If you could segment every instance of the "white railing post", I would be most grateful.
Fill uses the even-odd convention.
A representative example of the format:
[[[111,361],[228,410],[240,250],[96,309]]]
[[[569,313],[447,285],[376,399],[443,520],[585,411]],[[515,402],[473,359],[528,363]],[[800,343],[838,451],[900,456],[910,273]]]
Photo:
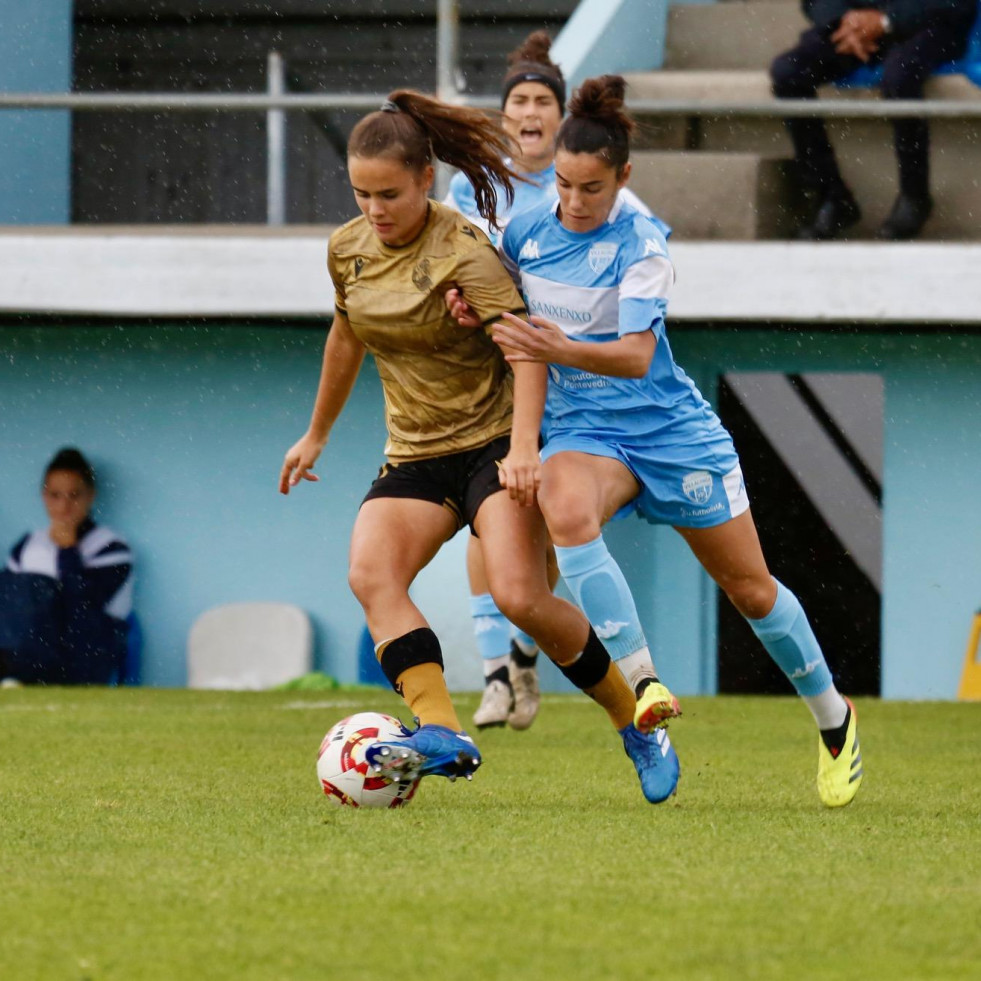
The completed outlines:
[[[452,103],[459,102],[459,0],[438,0],[437,11],[437,95],[440,100]],[[442,200],[448,191],[451,174],[445,164],[437,164],[433,193],[437,200]]]
[[[285,111],[281,108],[270,108],[266,113],[267,128],[267,225],[284,225],[286,217],[285,196],[286,172],[286,130]],[[286,91],[284,61],[278,51],[269,51],[267,59],[267,92],[270,97],[282,97]]]

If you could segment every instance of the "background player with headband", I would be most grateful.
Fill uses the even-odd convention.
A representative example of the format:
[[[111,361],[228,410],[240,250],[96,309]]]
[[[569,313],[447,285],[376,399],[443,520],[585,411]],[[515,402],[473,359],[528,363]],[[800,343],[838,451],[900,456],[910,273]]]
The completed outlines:
[[[565,111],[566,87],[561,69],[549,59],[551,40],[545,31],[536,31],[510,54],[502,88],[503,124],[516,150],[508,162],[526,181],[516,183],[513,204],[504,207],[504,195],[498,194],[497,230],[479,215],[473,187],[463,172],[454,175],[445,203],[457,209],[485,230],[494,242],[499,244],[502,231],[511,217],[535,206],[556,201],[555,139]],[[529,728],[537,713],[540,701],[536,664],[538,650],[533,638],[509,624],[489,593],[478,541],[472,536],[468,542],[467,565],[476,641],[483,660],[485,684],[482,700],[472,719],[478,728],[508,724],[517,729]],[[659,681],[645,640],[636,650],[617,649],[617,663],[639,698],[644,698],[644,720],[647,725],[678,712],[676,700]],[[627,189],[623,189],[631,204],[644,214],[651,214],[645,205]],[[549,548],[550,581],[555,585],[554,552]],[[449,299],[452,307],[461,298],[455,290]],[[657,220],[666,237],[671,230]]]
[[[819,797],[828,807],[847,804],[858,790],[863,772],[854,709],[837,691],[822,652],[796,595],[770,575],[762,553],[736,453],[727,430],[673,358],[665,330],[666,298],[675,277],[661,229],[626,203],[621,191],[630,174],[629,139],[634,124],[623,108],[625,82],[617,75],[584,81],[558,134],[556,162],[559,202],[514,217],[503,236],[502,253],[518,272],[529,311],[553,310],[551,319],[533,315],[530,323],[507,313],[494,334],[512,364],[535,362],[549,364],[548,410],[539,500],[555,545],[561,573],[593,624],[607,619],[631,624],[624,632],[640,630],[633,598],[602,538],[601,527],[608,518],[635,511],[651,522],[671,524],[681,533],[699,561],[735,605],[813,713],[820,731],[818,782]],[[606,641],[614,651],[619,638]]]
[[[661,800],[674,789],[660,762],[657,740],[634,729],[635,697],[579,609],[551,593],[545,571],[545,526],[534,500],[540,420],[547,382],[543,366],[519,363],[512,373],[483,325],[525,307],[488,238],[459,214],[429,199],[435,157],[467,172],[484,218],[494,217],[498,185],[509,190],[511,173],[503,160],[507,136],[482,113],[401,90],[355,126],[348,142],[348,173],[361,215],[331,235],[327,262],[335,289],[335,317],[327,339],[318,390],[308,431],[286,454],[279,482],[285,494],[302,479],[317,480],[312,470],[351,391],[366,351],[372,352],[384,390],[388,436],[385,463],[362,503],[351,537],[349,583],[362,606],[383,672],[420,722],[408,739],[371,746],[367,760],[391,779],[430,775],[469,777],[481,763],[480,752],[461,727],[444,681],[440,643],[408,592],[415,577],[465,523],[481,538],[488,581],[496,603],[514,622],[529,631],[570,680],[604,707],[625,742],[648,800]],[[461,327],[445,307],[444,293],[455,284],[464,290],[479,318],[477,328]]]

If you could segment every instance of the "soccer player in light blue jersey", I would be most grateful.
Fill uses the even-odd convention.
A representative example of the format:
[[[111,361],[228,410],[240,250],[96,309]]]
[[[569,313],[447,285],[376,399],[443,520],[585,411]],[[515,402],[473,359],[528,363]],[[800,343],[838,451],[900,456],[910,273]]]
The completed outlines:
[[[586,81],[573,98],[557,139],[556,164],[558,200],[513,217],[504,234],[501,252],[519,278],[532,322],[506,314],[494,335],[512,361],[546,364],[549,377],[539,500],[556,550],[560,572],[592,624],[604,625],[603,639],[613,657],[637,646],[642,634],[634,602],[620,569],[606,548],[600,528],[608,518],[635,512],[652,522],[671,524],[679,531],[705,569],[725,592],[810,709],[820,730],[818,788],[823,804],[833,807],[851,802],[862,780],[862,768],[854,708],[838,691],[798,597],[771,576],[762,553],[738,459],[728,432],[690,379],[674,361],[665,331],[666,305],[674,274],[661,227],[625,200],[623,189],[630,175],[629,138],[634,124],[623,108],[624,79],[609,75]],[[653,751],[651,743],[635,747],[629,729],[623,739],[629,755]],[[634,731],[649,729],[640,696]],[[666,756],[674,752],[666,741],[656,748]]]
[[[503,124],[516,150],[508,164],[526,180],[514,183],[514,201],[509,203],[504,192],[498,194],[497,228],[480,215],[472,185],[462,172],[454,176],[444,203],[461,212],[485,231],[494,243],[499,245],[504,228],[514,215],[557,200],[555,165],[555,139],[565,110],[566,88],[561,69],[550,60],[550,37],[543,31],[535,31],[511,54],[502,87]],[[516,729],[527,729],[536,717],[540,701],[536,664],[538,649],[533,639],[508,623],[494,602],[487,584],[479,542],[472,536],[468,544],[467,565],[475,636],[484,667],[485,687],[480,705],[473,716],[477,729],[507,724]],[[623,650],[617,663],[638,695],[654,683],[646,703],[648,720],[678,713],[677,701],[659,683],[645,640],[639,637],[637,649]],[[647,207],[627,189],[623,190],[633,207],[649,216]],[[558,574],[554,564],[554,553],[550,550],[550,571],[553,587]],[[671,234],[667,226],[660,225],[665,235]]]

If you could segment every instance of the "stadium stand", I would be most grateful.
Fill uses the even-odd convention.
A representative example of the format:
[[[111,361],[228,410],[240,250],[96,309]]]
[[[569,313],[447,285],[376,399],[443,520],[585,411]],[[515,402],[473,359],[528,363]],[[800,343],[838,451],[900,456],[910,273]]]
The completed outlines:
[[[634,100],[702,101],[708,104],[705,113],[687,117],[648,116],[635,161],[634,189],[674,227],[677,239],[747,240],[783,237],[798,222],[800,203],[793,181],[791,146],[779,118],[734,118],[711,113],[711,103],[772,101],[767,68],[775,55],[789,47],[806,24],[797,0],[728,0],[719,3],[674,5],[670,8],[665,64],[661,71],[631,73],[628,78]],[[921,237],[932,240],[969,240],[978,238],[981,191],[975,177],[981,169],[981,123],[976,119],[935,119],[931,124],[933,193],[937,206]],[[890,122],[878,119],[833,120],[828,126],[846,180],[863,203],[864,217],[848,237],[869,238],[890,208],[896,191],[896,170]],[[981,101],[981,90],[968,75],[949,72],[933,76],[926,88],[927,99]],[[875,98],[873,89],[826,87],[822,99]],[[981,71],[979,30],[977,26],[965,70]]]

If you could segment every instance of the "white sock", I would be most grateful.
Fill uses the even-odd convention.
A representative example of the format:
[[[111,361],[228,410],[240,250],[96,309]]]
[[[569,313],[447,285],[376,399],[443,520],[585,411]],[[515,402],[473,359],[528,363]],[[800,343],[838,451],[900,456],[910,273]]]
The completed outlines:
[[[843,697],[837,690],[833,684],[818,695],[802,697],[813,715],[819,729],[824,730],[838,728],[843,724],[849,708]]]
[[[648,647],[644,646],[617,660],[615,662],[632,690],[636,691],[637,685],[646,678],[656,678],[656,671]]]

